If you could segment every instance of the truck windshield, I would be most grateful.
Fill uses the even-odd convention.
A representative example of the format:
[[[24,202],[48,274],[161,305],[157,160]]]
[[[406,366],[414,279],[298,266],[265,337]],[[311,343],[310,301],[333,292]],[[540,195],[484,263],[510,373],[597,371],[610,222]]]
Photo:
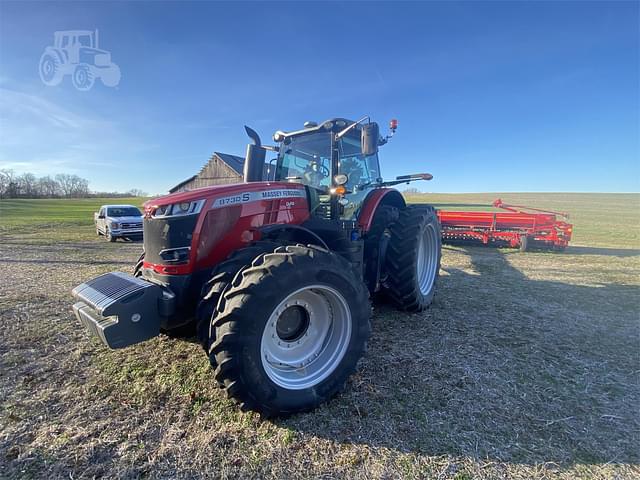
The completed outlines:
[[[313,187],[321,189],[328,188],[331,183],[331,132],[319,132],[293,137],[289,143],[283,143],[280,149],[276,172],[276,179],[297,181]]]
[[[109,207],[107,212],[107,216],[112,217],[121,217],[138,216],[142,216],[141,212],[137,208],[133,207]]]

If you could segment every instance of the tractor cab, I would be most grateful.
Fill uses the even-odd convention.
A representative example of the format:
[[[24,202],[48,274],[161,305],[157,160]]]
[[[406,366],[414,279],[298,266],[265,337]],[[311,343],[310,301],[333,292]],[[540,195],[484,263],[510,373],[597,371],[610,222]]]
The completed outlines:
[[[86,31],[63,31],[55,32],[54,41],[54,47],[65,49],[74,46],[92,48],[97,48],[96,32],[92,31]]]
[[[312,215],[327,219],[355,220],[366,196],[372,188],[380,185],[382,181],[378,157],[378,146],[387,141],[380,137],[377,124],[371,122],[366,118],[356,122],[342,118],[328,120],[319,125],[311,122],[306,122],[303,130],[286,133],[278,130],[274,135],[274,140],[279,143],[274,175],[274,180],[301,183],[309,187]],[[364,119],[369,123],[363,124]]]

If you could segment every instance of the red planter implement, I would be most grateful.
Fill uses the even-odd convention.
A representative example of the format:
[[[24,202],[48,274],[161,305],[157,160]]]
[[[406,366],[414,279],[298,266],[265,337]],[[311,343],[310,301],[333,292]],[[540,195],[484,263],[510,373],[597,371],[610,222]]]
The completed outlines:
[[[441,224],[443,241],[450,243],[470,241],[486,244],[490,243],[518,248],[524,251],[533,246],[561,250],[567,246],[571,238],[573,225],[567,222],[569,214],[522,206],[504,204],[500,198],[493,202],[493,207],[503,209],[507,212],[452,211],[438,210],[438,216]]]

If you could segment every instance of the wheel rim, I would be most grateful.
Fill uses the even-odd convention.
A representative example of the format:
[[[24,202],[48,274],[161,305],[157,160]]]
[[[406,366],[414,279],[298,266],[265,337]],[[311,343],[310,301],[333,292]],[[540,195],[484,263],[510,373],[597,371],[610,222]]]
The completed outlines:
[[[80,69],[76,70],[76,81],[79,86],[82,87],[86,86],[86,85],[88,78],[87,73],[85,69]]]
[[[73,74],[73,83],[76,89],[82,91],[86,91],[90,89],[93,85],[94,81],[94,77],[88,66],[84,65],[79,65],[75,70]]]
[[[423,231],[418,243],[416,263],[416,273],[419,288],[422,295],[427,295],[431,290],[435,281],[437,270],[438,246],[438,239],[436,229],[432,224],[428,224]]]
[[[41,66],[41,76],[44,81],[51,81],[54,77],[57,69],[54,60],[50,57],[46,56],[43,60]]]
[[[299,390],[315,386],[329,376],[337,367],[345,355],[351,336],[352,326],[350,309],[345,299],[337,290],[325,285],[312,285],[297,290],[289,295],[274,309],[265,326],[261,342],[261,355],[262,365],[266,373],[272,381],[281,387],[292,390]]]

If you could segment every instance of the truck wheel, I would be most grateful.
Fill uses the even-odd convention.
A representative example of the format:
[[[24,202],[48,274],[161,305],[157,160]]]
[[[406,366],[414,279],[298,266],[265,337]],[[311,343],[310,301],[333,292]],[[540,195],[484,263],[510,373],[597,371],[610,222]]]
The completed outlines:
[[[286,415],[311,409],[328,400],[342,388],[363,354],[370,331],[370,307],[366,286],[345,259],[321,248],[298,246],[279,247],[272,253],[261,255],[235,278],[230,289],[224,295],[224,307],[212,324],[215,334],[210,346],[210,357],[215,368],[215,378],[223,385],[229,396],[235,399],[243,410],[254,410],[265,416]]]
[[[213,269],[210,279],[202,286],[201,299],[196,309],[197,337],[204,349],[208,352],[210,339],[215,334],[210,328],[212,321],[218,313],[219,300],[222,294],[227,290],[236,274],[244,267],[251,265],[254,259],[261,254],[273,252],[280,244],[276,242],[266,241],[259,241],[245,248],[237,250],[230,255],[226,260],[220,263]]]
[[[107,226],[105,229],[105,237],[108,241],[114,243],[117,239],[118,238],[113,236]]]
[[[387,275],[385,286],[388,294],[396,305],[401,309],[414,312],[423,310],[429,306],[433,299],[441,260],[441,231],[435,210],[431,206],[417,205],[411,205],[400,211],[399,219],[390,226],[391,235],[386,253],[385,264]]]

